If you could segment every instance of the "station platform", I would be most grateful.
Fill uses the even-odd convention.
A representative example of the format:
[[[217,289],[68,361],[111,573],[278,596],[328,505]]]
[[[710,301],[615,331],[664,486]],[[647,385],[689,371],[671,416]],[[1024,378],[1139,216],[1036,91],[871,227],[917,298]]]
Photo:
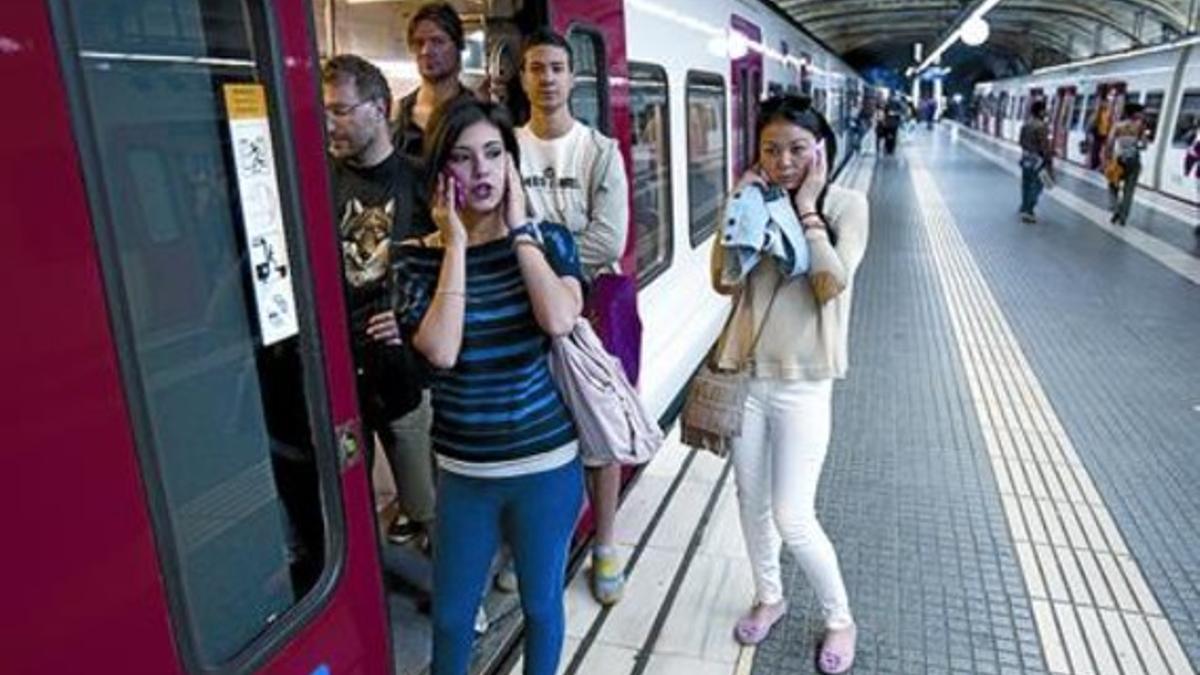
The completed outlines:
[[[833,439],[821,484],[817,511],[839,554],[860,636],[855,673],[1194,673],[1200,665],[1200,271],[1200,252],[1189,231],[1196,221],[1177,208],[1139,200],[1127,228],[1109,227],[1103,192],[1086,175],[1069,175],[1040,201],[1037,224],[1021,224],[1015,153],[964,129],[947,125],[908,133],[896,156],[856,158],[842,179],[869,192],[872,210],[870,248],[856,280],[850,376],[836,386]],[[585,569],[573,578],[568,598],[568,641],[561,671],[574,674],[761,675],[813,672],[821,625],[817,602],[793,562],[784,554],[790,613],[758,648],[740,648],[731,627],[752,600],[752,582],[738,524],[731,464],[681,446],[674,431],[668,444],[635,481],[617,517],[629,578],[624,600],[603,611],[587,594]]]

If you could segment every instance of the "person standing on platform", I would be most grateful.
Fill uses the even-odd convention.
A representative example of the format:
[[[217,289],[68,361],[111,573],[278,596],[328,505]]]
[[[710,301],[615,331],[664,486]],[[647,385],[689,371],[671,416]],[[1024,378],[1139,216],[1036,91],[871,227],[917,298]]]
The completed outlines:
[[[1029,117],[1023,124],[1019,133],[1019,142],[1022,152],[1020,163],[1022,174],[1020,215],[1023,222],[1030,223],[1037,222],[1034,211],[1043,188],[1042,171],[1052,171],[1053,150],[1045,117],[1046,104],[1044,100],[1038,99],[1031,103]]]
[[[458,97],[473,97],[473,93],[461,83],[461,54],[466,45],[461,18],[450,4],[442,2],[424,4],[414,14],[407,27],[407,47],[416,63],[421,82],[418,88],[399,100],[394,145],[403,154],[415,159],[422,157],[424,133],[432,115],[438,106]]]
[[[741,295],[717,352],[720,369],[749,371],[750,381],[741,434],[732,447],[741,525],[754,577],[756,597],[753,607],[735,624],[734,637],[743,644],[759,644],[787,610],[780,567],[781,546],[787,544],[822,605],[826,629],[816,664],[822,673],[847,673],[854,661],[856,629],[835,550],[815,515],[816,493],[832,430],[832,383],[846,374],[852,278],[866,251],[869,211],[865,195],[827,182],[829,168],[836,161],[836,138],[828,123],[805,97],[777,96],[762,102],[757,122],[758,160],[742,179],[735,193],[753,184],[784,188],[795,210],[813,261],[810,272],[790,280],[775,264],[763,261],[754,266],[737,286],[727,286],[725,246],[714,245],[712,264],[713,285],[719,293]]]
[[[1188,141],[1188,149],[1184,158],[1184,179],[1191,179],[1197,202],[1200,202],[1200,122],[1194,122],[1192,128],[1187,135]],[[1200,217],[1197,217],[1197,224],[1193,228],[1193,235],[1200,239]]]
[[[1106,156],[1119,167],[1119,182],[1110,181],[1109,186],[1110,208],[1112,212],[1111,223],[1126,226],[1141,172],[1141,150],[1145,145],[1146,129],[1142,104],[1130,103],[1125,106],[1125,117],[1113,128],[1108,141]]]
[[[540,217],[564,224],[575,237],[585,276],[590,282],[599,272],[616,271],[626,243],[629,218],[626,171],[616,141],[574,119],[568,105],[573,83],[573,60],[568,42],[560,35],[545,27],[527,36],[523,43],[520,68],[522,86],[530,102],[531,121],[516,131],[521,150],[521,175],[535,213]],[[591,591],[598,602],[607,606],[620,600],[625,578],[615,545],[614,528],[620,485],[620,465],[587,466],[587,488],[595,519],[595,540],[592,548]]]
[[[433,367],[433,444],[438,464],[438,497],[434,536],[433,675],[466,675],[470,659],[473,622],[493,558],[502,539],[513,551],[524,620],[524,672],[533,675],[555,674],[565,634],[564,586],[568,545],[582,503],[583,474],[573,420],[557,390],[549,368],[550,338],[569,334],[581,313],[583,276],[573,236],[564,226],[530,219],[518,169],[520,150],[506,111],[497,103],[460,99],[439,110],[431,126],[427,156],[436,233],[400,247],[403,278],[399,315],[404,334]]]
[[[431,415],[424,370],[409,348],[400,341],[393,305],[392,247],[403,238],[433,230],[427,203],[420,191],[420,170],[393,148],[388,122],[391,102],[388,84],[378,68],[361,57],[345,53],[331,58],[321,71],[335,203],[350,312],[359,401],[362,408],[369,466],[373,464],[375,438],[378,437],[391,468],[402,513],[388,526],[386,537],[397,545],[428,534],[434,514],[433,466],[429,435]]]

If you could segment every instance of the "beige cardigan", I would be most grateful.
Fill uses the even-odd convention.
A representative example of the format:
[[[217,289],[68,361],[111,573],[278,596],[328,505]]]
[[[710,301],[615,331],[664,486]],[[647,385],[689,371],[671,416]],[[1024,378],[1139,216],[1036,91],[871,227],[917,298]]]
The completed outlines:
[[[721,369],[738,369],[745,363],[754,377],[799,380],[819,380],[844,377],[848,366],[848,333],[854,274],[864,255],[868,239],[869,209],[865,194],[837,185],[829,185],[824,210],[829,226],[838,233],[838,246],[832,247],[825,232],[809,230],[805,235],[814,258],[823,253],[832,263],[832,273],[845,283],[845,290],[823,306],[818,306],[806,275],[784,283],[780,288],[754,354],[747,354],[755,330],[761,323],[773,289],[781,277],[773,262],[766,257],[750,272],[748,301],[737,303],[734,315],[718,342],[717,361]],[[724,253],[719,232],[714,243],[711,264],[713,286],[721,294],[734,295],[741,287],[723,287],[720,282]]]

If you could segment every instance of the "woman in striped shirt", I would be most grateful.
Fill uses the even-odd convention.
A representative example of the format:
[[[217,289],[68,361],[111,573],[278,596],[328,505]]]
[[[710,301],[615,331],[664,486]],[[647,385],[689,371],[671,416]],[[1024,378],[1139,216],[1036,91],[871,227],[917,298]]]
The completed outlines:
[[[513,551],[525,621],[525,673],[551,675],[556,671],[564,632],[563,591],[567,546],[582,502],[582,474],[573,422],[555,387],[548,368],[549,338],[570,332],[582,308],[582,273],[572,236],[564,226],[530,221],[517,169],[518,145],[505,111],[497,105],[463,98],[451,104],[434,119],[425,152],[437,232],[418,242],[407,242],[400,251],[400,325],[411,345],[434,366],[432,439],[439,469],[438,500],[434,534],[434,675],[462,675],[468,668],[474,618],[493,556],[502,539]]]

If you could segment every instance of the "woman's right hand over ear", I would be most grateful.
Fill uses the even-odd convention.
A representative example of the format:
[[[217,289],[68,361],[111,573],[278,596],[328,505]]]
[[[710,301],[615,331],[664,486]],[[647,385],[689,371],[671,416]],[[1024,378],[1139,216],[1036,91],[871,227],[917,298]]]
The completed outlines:
[[[431,213],[432,218],[437,226],[444,247],[458,246],[465,247],[467,242],[467,235],[465,227],[457,211],[453,196],[454,192],[454,178],[443,173],[438,176]]]

